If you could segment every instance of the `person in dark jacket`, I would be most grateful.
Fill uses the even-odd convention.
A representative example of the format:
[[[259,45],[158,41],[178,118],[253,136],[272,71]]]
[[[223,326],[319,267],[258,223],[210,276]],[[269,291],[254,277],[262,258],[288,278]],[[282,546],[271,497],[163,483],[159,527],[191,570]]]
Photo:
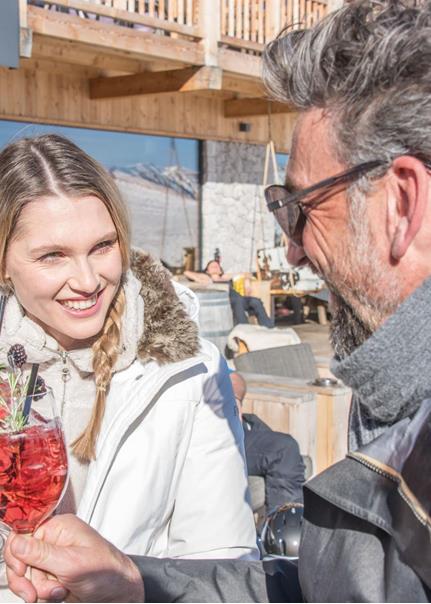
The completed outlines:
[[[262,476],[265,480],[265,511],[267,515],[282,505],[289,502],[303,503],[303,498],[302,486],[304,482],[304,466],[297,441],[289,434],[274,431],[257,416],[253,414],[243,413],[242,408],[243,399],[246,393],[246,383],[243,377],[237,372],[231,372],[230,376],[236,401],[241,418],[244,431],[244,445],[248,476]]]
[[[302,503],[303,499],[302,486],[304,482],[304,466],[296,440],[291,435],[274,431],[257,416],[253,414],[242,413],[242,419],[246,460],[249,475],[265,477],[265,505],[266,515],[285,503],[290,502]]]
[[[431,594],[431,278],[431,3],[359,0],[346,4],[308,30],[286,30],[268,47],[265,60],[266,81],[274,96],[299,110],[284,186],[271,187],[266,193],[268,205],[289,238],[288,260],[291,264],[310,265],[325,279],[331,292],[331,337],[335,354],[332,371],[353,389],[348,456],[304,485],[304,526],[299,555],[299,580],[304,599],[309,602],[430,602]],[[285,601],[299,593],[288,563],[270,569],[258,563],[137,559],[130,573],[130,585],[139,585],[139,574],[145,579],[148,601]],[[24,576],[25,563],[49,570],[78,595],[84,587],[96,594],[101,578],[95,571],[96,548],[89,547],[84,558],[67,567],[71,552],[88,537],[86,526],[75,531],[69,544],[63,536],[53,551],[53,535],[46,535],[45,542],[20,536],[11,538],[6,553],[11,587],[17,592],[34,589]],[[119,551],[96,568],[114,569],[113,579],[125,577],[126,560],[118,570]],[[60,525],[65,532],[71,521],[59,517],[39,529],[48,532]],[[56,551],[55,564],[48,565],[52,552]]]

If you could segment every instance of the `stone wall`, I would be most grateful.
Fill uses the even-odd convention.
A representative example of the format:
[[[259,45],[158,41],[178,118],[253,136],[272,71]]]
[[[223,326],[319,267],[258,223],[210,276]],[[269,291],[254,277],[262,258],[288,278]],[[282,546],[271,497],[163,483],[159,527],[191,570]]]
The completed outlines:
[[[273,216],[267,211],[263,196],[262,181],[263,177],[265,150],[264,146],[237,143],[206,141],[203,145],[202,222],[202,263],[204,267],[209,260],[213,258],[215,247],[220,249],[223,269],[228,272],[256,271],[256,250],[262,247],[270,247],[274,245],[275,228]]]

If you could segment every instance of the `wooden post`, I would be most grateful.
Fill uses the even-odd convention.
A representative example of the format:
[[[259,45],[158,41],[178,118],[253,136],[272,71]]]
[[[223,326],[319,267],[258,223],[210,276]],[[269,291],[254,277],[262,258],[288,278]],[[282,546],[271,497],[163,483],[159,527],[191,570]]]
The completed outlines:
[[[200,8],[199,12],[200,18],[200,27],[203,38],[201,42],[204,49],[204,55],[205,65],[210,66],[218,66],[219,59],[218,46],[221,35],[221,3],[224,0],[200,0]]]
[[[28,27],[27,14],[27,0],[19,0],[19,19],[20,27],[22,28],[26,28]]]
[[[278,0],[266,0],[265,21],[265,42],[267,43],[272,40],[277,36],[280,31],[282,26],[281,17],[282,3]]]

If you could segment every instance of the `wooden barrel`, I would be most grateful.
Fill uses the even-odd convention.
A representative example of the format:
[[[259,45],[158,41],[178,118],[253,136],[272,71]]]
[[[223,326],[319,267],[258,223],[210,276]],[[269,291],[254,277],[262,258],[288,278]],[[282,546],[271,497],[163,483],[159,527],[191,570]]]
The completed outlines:
[[[216,289],[193,289],[199,300],[200,306],[199,319],[200,335],[214,343],[222,354],[224,354],[228,336],[233,327],[233,318],[228,291]]]

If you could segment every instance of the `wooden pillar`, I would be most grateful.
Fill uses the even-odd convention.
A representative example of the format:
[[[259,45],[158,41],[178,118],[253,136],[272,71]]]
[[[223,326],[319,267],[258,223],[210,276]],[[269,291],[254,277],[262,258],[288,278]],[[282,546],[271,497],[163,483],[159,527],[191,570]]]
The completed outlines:
[[[282,8],[280,0],[266,0],[265,19],[265,42],[267,43],[272,40],[277,36],[281,29],[281,12]]]
[[[22,28],[26,28],[28,27],[27,14],[27,0],[19,0],[19,15],[20,27]]]
[[[28,26],[28,21],[27,0],[19,0],[19,15],[20,37],[20,57],[27,58],[31,58],[32,54],[32,30]]]
[[[201,42],[203,46],[205,55],[205,65],[218,67],[218,46],[221,34],[221,3],[225,0],[199,0],[199,9],[200,27],[203,38]]]

